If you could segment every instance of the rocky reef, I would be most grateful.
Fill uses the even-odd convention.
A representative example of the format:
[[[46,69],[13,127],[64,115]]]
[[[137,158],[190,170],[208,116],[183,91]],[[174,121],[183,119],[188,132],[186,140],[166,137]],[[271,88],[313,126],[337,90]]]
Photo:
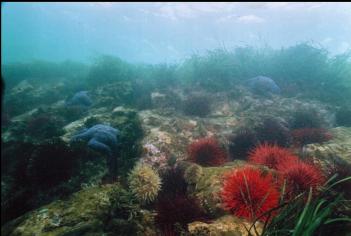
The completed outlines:
[[[284,90],[268,77],[255,77],[246,87],[239,84],[225,90],[216,90],[210,94],[203,87],[179,85],[170,88],[165,84],[144,88],[136,81],[123,80],[119,68],[112,68],[119,79],[115,81],[114,76],[106,77],[106,83],[100,86],[95,78],[107,68],[95,67],[88,76],[90,80],[94,80],[94,86],[87,86],[94,102],[83,92],[73,95],[77,89],[69,86],[70,92],[62,96],[57,92],[45,102],[49,92],[63,91],[66,84],[53,82],[45,86],[37,86],[31,81],[24,80],[9,90],[8,103],[14,107],[8,110],[6,126],[2,128],[2,163],[10,168],[2,174],[2,196],[9,201],[2,201],[2,208],[11,211],[16,204],[27,197],[25,208],[3,221],[2,234],[12,236],[41,235],[159,235],[168,233],[172,235],[245,235],[261,235],[265,227],[262,221],[255,221],[254,217],[241,217],[235,210],[224,207],[222,193],[225,177],[229,172],[234,175],[244,168],[252,168],[271,180],[288,174],[269,162],[273,159],[267,149],[272,148],[275,154],[279,152],[280,162],[291,159],[311,169],[312,164],[322,168],[326,174],[335,156],[351,164],[351,129],[347,127],[335,127],[333,108],[320,101],[297,96],[284,96]],[[28,182],[32,186],[47,179],[52,179],[54,174],[59,177],[55,190],[48,187],[51,183],[34,193],[24,187]],[[302,137],[301,128],[323,129],[322,138]],[[190,205],[195,208],[187,208],[199,212],[193,219],[184,209],[184,216],[177,210]],[[314,182],[313,191],[319,191],[325,179],[319,176]],[[172,197],[164,193],[173,186],[176,190]],[[178,214],[173,218],[167,216],[169,208]],[[296,113],[314,110],[319,117],[305,113]],[[22,172],[29,181],[19,181]],[[50,142],[54,138],[58,141],[45,146],[43,142]],[[22,103],[18,100],[18,96],[29,99]],[[83,104],[84,109],[76,109],[71,107]],[[70,150],[75,144],[80,147],[75,151]],[[50,150],[54,150],[59,156],[52,156]],[[17,200],[11,203],[12,192]],[[172,225],[160,226],[163,221]],[[14,147],[23,151],[22,160],[20,153]],[[62,174],[55,166],[66,171]],[[58,194],[64,190],[68,191],[63,195]],[[65,98],[73,96],[68,103]],[[56,159],[50,161],[49,155]],[[270,92],[265,94],[267,88]]]

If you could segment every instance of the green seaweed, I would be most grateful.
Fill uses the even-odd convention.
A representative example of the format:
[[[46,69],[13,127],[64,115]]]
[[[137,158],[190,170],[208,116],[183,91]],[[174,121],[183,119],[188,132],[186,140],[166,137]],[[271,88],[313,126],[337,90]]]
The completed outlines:
[[[314,198],[312,196],[312,190],[308,192],[307,201],[305,194],[300,194],[294,199],[286,202],[282,199],[281,204],[277,207],[257,218],[248,231],[255,227],[254,223],[264,215],[270,215],[275,211],[279,211],[278,215],[265,222],[264,227],[260,236],[284,235],[299,236],[328,235],[328,227],[333,226],[334,223],[344,222],[345,226],[337,228],[343,233],[351,222],[351,218],[341,210],[343,206],[350,207],[350,202],[345,200],[341,193],[337,193],[332,191],[335,186],[343,182],[349,181],[351,180],[351,176],[335,182],[335,175],[328,180],[320,194]]]

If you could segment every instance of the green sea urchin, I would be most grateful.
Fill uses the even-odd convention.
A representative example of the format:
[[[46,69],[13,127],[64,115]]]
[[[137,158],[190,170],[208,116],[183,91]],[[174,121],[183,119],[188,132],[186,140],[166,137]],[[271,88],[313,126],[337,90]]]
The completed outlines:
[[[139,163],[133,168],[128,177],[129,188],[130,188],[132,192],[141,203],[149,203],[155,200],[161,187],[161,180],[158,174],[149,166],[145,164],[141,164]]]

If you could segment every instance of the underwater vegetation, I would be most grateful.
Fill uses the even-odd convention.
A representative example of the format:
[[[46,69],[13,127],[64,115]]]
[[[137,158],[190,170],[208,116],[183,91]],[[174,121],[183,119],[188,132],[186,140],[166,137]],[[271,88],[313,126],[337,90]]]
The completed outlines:
[[[264,213],[278,206],[280,194],[275,180],[271,173],[262,173],[261,170],[250,167],[245,167],[240,169],[234,170],[224,176],[223,190],[221,192],[221,196],[224,206],[222,207],[239,217],[243,217],[249,220],[252,220]]]
[[[209,91],[227,91],[251,78],[261,74],[271,78],[279,85],[282,94],[289,96],[302,93],[304,97],[317,99],[329,103],[340,105],[348,105],[347,95],[351,89],[347,86],[350,72],[349,53],[329,58],[328,51],[315,47],[307,43],[303,43],[279,50],[268,48],[258,49],[251,47],[237,47],[233,51],[221,50],[213,50],[202,56],[195,55],[178,65],[134,66],[116,57],[105,55],[97,58],[91,67],[83,64],[74,62],[50,63],[41,61],[12,64],[2,66],[3,77],[8,88],[12,88],[25,78],[32,82],[52,81],[58,78],[66,77],[65,81],[72,86],[94,88],[99,85],[105,84],[109,82],[127,82],[142,78],[162,87],[173,86],[180,84],[191,86],[197,85]],[[293,86],[295,90],[288,90]]]
[[[297,146],[303,146],[307,144],[324,142],[329,140],[333,137],[332,136],[327,130],[320,128],[304,128],[300,129],[296,129],[291,131],[291,134],[293,138],[293,143]]]
[[[335,177],[335,181],[339,181],[348,177],[351,176],[351,164],[346,161],[338,156],[332,154],[331,158],[331,162],[328,166],[327,173],[328,177],[330,178],[334,176]],[[335,186],[334,189],[340,193],[344,193],[344,198],[348,200],[351,200],[351,181],[344,181]]]
[[[335,176],[328,179],[322,187],[319,195],[313,195],[312,189],[307,192],[289,200],[282,198],[278,207],[279,212],[271,221],[266,221],[262,230],[260,236],[273,236],[287,235],[295,236],[302,235],[306,236],[319,235],[324,236],[332,234],[347,235],[351,222],[347,208],[347,202],[345,202],[341,195],[335,191],[335,187],[344,182],[350,181],[350,176],[335,182]],[[248,230],[246,231],[250,233],[250,229],[255,228],[255,223],[260,219],[256,219]],[[272,213],[266,212],[266,216]]]
[[[56,63],[44,61],[37,60],[27,63],[14,63],[2,65],[2,74],[4,78],[7,90],[8,89],[12,88],[22,80],[25,79],[38,83],[45,81],[46,82],[51,82],[59,78],[66,77],[68,81],[74,81],[81,78],[86,76],[88,66],[82,63],[70,61],[65,61],[60,63]]]
[[[135,67],[131,64],[128,63],[117,57],[107,55],[103,55],[103,56],[96,58],[93,65],[90,68],[87,77],[88,82],[87,84],[92,87],[97,86],[103,84],[107,84],[111,82],[122,81],[133,81],[133,77],[135,76]]]
[[[129,187],[135,196],[142,204],[146,204],[154,201],[157,197],[158,193],[161,188],[161,180],[157,172],[149,166],[145,164],[137,164],[132,170],[128,176],[128,181]]]
[[[205,95],[191,95],[185,100],[183,106],[183,110],[186,115],[196,116],[203,117],[207,116],[211,111],[211,101],[209,97]]]
[[[231,160],[237,159],[246,160],[249,154],[250,150],[254,148],[258,144],[258,140],[257,136],[255,132],[251,130],[246,128],[242,128],[235,134],[231,135],[228,139],[228,149],[229,155]]]
[[[194,162],[203,166],[217,166],[222,164],[227,161],[226,151],[222,149],[216,139],[211,137],[209,138],[202,138],[198,140],[195,141],[189,145],[188,150],[189,160],[193,161]]]
[[[140,81],[135,81],[132,85],[132,92],[130,98],[127,100],[129,105],[136,107],[139,110],[149,109],[153,106],[152,105],[151,93],[153,89],[152,85],[150,83],[139,80]]]
[[[272,169],[280,170],[282,162],[283,163],[292,163],[296,162],[300,159],[299,158],[293,154],[287,149],[276,145],[273,145],[266,143],[258,145],[254,150],[250,151],[248,160],[253,163],[257,164],[264,165]]]

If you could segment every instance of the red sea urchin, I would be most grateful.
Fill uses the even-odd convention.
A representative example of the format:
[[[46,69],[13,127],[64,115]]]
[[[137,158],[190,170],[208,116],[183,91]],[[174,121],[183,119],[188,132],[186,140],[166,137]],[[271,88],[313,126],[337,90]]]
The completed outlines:
[[[313,193],[316,194],[316,190],[318,186],[320,186],[325,182],[325,178],[321,170],[314,165],[306,163],[301,161],[293,163],[282,163],[279,168],[287,182],[287,187],[286,185],[287,193],[288,197],[296,196],[301,193],[307,192],[308,194],[310,188],[312,188]]]
[[[282,163],[289,163],[296,162],[298,161],[298,157],[291,153],[288,149],[280,147],[276,145],[271,145],[266,143],[258,146],[253,150],[249,153],[249,161],[256,164],[261,164],[273,169],[278,169],[279,165]]]
[[[237,216],[252,220],[266,212],[278,206],[280,195],[277,186],[273,177],[270,173],[263,175],[260,170],[250,167],[245,167],[238,170],[234,170],[226,175],[225,178],[223,188],[220,195],[225,209]],[[269,216],[263,216],[260,220],[267,220]]]
[[[218,166],[224,163],[227,159],[226,153],[225,152],[219,145],[217,141],[213,138],[202,138],[190,144],[188,148],[189,159],[196,163],[197,163],[203,166]]]
[[[297,146],[301,146],[312,143],[318,143],[327,141],[331,139],[332,138],[332,134],[321,128],[304,128],[300,129],[296,129],[291,132],[293,139],[294,145]]]

